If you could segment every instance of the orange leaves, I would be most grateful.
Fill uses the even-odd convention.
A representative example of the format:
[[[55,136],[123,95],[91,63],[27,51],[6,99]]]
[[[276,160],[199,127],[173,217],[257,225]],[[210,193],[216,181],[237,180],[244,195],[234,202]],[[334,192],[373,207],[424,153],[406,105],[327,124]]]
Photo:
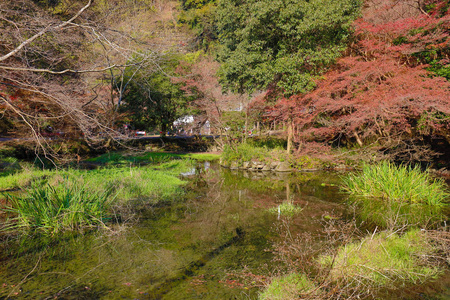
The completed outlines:
[[[425,115],[437,115],[442,117],[427,123],[430,133],[450,136],[450,128],[442,123],[450,117],[450,82],[441,77],[434,77],[425,69],[428,65],[421,61],[422,57],[416,54],[424,54],[428,60],[438,60],[441,65],[449,64],[449,17],[448,12],[443,15],[420,13],[419,8],[410,11],[405,5],[398,1],[378,0],[378,7],[367,8],[363,18],[354,23],[357,40],[352,44],[351,55],[339,59],[334,68],[323,76],[317,83],[316,89],[310,93],[295,95],[288,99],[280,99],[271,112],[272,117],[283,118],[293,118],[298,130],[297,139],[306,139],[320,141],[331,141],[338,136],[354,139],[355,132],[360,139],[373,139],[380,136],[384,137],[410,135],[421,132],[418,127],[419,120]],[[396,15],[396,9],[404,13]],[[387,2],[393,5],[386,6]]]

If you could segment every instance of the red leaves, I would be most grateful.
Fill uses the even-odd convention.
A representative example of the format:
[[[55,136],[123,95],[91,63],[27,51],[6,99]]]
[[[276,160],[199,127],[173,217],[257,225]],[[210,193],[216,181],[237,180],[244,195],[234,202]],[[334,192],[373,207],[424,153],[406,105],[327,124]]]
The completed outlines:
[[[398,1],[378,0],[378,8],[370,7],[365,11],[364,18],[355,22],[357,40],[352,46],[349,56],[341,58],[333,70],[323,75],[324,79],[317,82],[317,88],[311,93],[280,99],[271,112],[272,116],[287,118],[293,118],[299,131],[297,138],[315,140],[332,140],[338,135],[344,135],[351,138],[357,135],[362,138],[370,139],[374,137],[398,135],[410,135],[417,131],[418,121],[424,115],[450,116],[450,83],[443,78],[437,77],[432,78],[425,65],[420,63],[420,56],[413,56],[418,53],[424,53],[438,57],[438,51],[445,56],[440,60],[444,65],[449,62],[449,49],[450,39],[449,34],[450,14],[437,15],[433,12],[443,6],[443,1],[434,1],[436,5],[432,13],[427,15],[420,12],[419,8],[409,11],[407,6],[410,1],[406,1],[402,4]],[[446,117],[441,118],[429,118],[426,124],[432,132],[443,134],[443,128],[450,130],[445,124]],[[403,16],[395,14],[395,10],[403,12]],[[386,3],[391,3],[387,10]]]

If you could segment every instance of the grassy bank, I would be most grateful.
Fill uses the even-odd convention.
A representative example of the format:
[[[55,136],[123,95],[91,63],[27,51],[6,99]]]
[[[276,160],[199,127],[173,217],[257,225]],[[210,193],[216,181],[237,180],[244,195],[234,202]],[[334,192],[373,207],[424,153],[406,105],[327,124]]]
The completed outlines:
[[[232,145],[225,145],[221,158],[222,165],[229,166],[241,167],[247,162],[258,162],[267,164],[273,162],[286,162],[289,167],[297,169],[321,169],[325,167],[324,162],[306,155],[302,155],[287,153],[285,142],[285,140],[272,139],[269,138],[265,139],[260,139],[248,140],[245,142]]]
[[[136,157],[114,154],[109,156],[104,155],[89,161],[99,163],[99,167],[93,170],[73,169],[75,168],[48,170],[36,169],[29,165],[21,170],[13,173],[5,173],[0,179],[0,190],[14,192],[4,192],[4,200],[6,204],[1,208],[8,219],[3,229],[37,229],[52,233],[70,229],[78,229],[84,227],[102,225],[112,206],[123,205],[130,200],[139,200],[154,204],[160,201],[170,201],[182,195],[185,181],[179,178],[179,174],[188,170],[193,167],[193,159],[182,159],[178,156],[162,154],[145,154]],[[137,166],[137,161],[146,163],[142,166]]]

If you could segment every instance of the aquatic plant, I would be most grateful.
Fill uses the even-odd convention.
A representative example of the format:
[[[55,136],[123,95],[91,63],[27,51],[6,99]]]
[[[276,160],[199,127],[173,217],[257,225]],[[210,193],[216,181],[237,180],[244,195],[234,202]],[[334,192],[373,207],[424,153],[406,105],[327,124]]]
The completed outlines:
[[[361,174],[350,174],[343,178],[343,185],[342,189],[352,195],[350,201],[359,204],[361,216],[364,220],[369,220],[379,226],[388,227],[402,226],[406,224],[414,224],[424,226],[442,220],[443,216],[443,210],[449,198],[449,194],[445,182],[441,179],[432,178],[428,171],[421,171],[419,167],[403,166],[397,166],[388,162],[382,162],[375,165],[364,164]]]
[[[296,205],[291,201],[284,201],[284,202],[277,206],[278,207],[273,207],[269,209],[269,212],[280,215],[285,216],[291,217],[300,212],[304,209],[303,208],[297,205]]]
[[[401,236],[395,233],[389,232],[384,232],[364,238],[362,241],[348,244],[340,247],[335,256],[329,255],[325,255],[320,257],[319,261],[321,265],[330,268],[330,276],[332,281],[340,286],[344,286],[348,285],[362,289],[371,290],[381,288],[396,288],[416,283],[420,283],[430,279],[435,278],[442,273],[441,269],[426,259],[434,254],[435,250],[424,232],[415,229],[405,233]]]
[[[296,273],[292,273],[287,275],[275,278],[272,281],[259,296],[259,300],[275,300],[296,299],[300,299],[300,295],[305,293],[309,293],[314,290],[314,294],[319,293],[314,283],[308,279],[307,275]]]
[[[6,229],[10,230],[19,229],[33,229],[52,234],[62,231],[79,229],[85,227],[103,225],[102,219],[106,216],[113,197],[110,190],[106,190],[102,192],[94,192],[88,189],[84,186],[70,182],[63,185],[53,187],[49,185],[36,185],[30,188],[25,195],[21,196],[6,194],[6,198],[9,206],[1,209],[8,213],[12,213],[15,217],[8,220]]]

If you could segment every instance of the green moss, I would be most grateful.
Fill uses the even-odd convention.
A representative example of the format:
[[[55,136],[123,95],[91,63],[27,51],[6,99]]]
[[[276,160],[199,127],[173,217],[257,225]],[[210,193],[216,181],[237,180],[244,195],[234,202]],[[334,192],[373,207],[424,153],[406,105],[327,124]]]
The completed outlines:
[[[273,279],[269,286],[261,293],[259,299],[264,300],[277,300],[296,299],[300,299],[300,295],[311,291],[315,289],[315,285],[308,279],[306,275],[297,273],[292,273],[287,275]]]
[[[322,256],[319,260],[322,265],[331,268],[330,275],[334,281],[343,281],[347,283],[356,284],[364,283],[366,285],[387,288],[397,287],[414,283],[419,283],[434,278],[441,274],[441,270],[435,266],[429,264],[420,258],[432,255],[434,251],[425,234],[419,230],[412,230],[401,236],[394,233],[384,232],[364,239],[360,242],[347,244],[338,250],[336,257],[330,256]]]

